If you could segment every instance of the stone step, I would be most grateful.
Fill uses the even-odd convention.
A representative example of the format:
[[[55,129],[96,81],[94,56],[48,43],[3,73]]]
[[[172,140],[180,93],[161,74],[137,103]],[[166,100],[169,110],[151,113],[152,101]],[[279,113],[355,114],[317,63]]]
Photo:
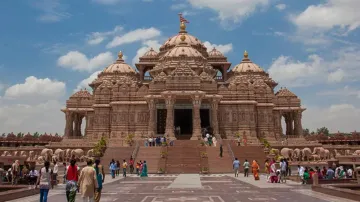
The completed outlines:
[[[109,169],[109,165],[112,159],[113,159],[120,162],[120,164],[122,163],[124,159],[128,162],[130,158],[133,153],[134,147],[111,147],[106,149],[105,153],[102,158],[101,156],[101,161],[104,166],[104,170],[106,174],[108,174],[110,173]]]
[[[162,147],[140,147],[137,155],[136,160],[138,161],[142,160],[142,161],[146,160],[147,162],[148,169],[148,173],[157,173],[161,156]]]

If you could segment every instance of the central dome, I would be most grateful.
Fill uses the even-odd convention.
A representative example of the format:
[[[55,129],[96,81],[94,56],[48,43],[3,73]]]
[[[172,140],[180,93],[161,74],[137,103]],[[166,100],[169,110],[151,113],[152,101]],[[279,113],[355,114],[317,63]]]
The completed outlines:
[[[189,34],[188,33],[186,30],[186,26],[184,22],[181,22],[180,25],[180,30],[178,34],[170,38],[160,47],[160,51],[159,55],[162,56],[168,51],[184,42],[195,49],[199,52],[205,57],[208,57],[207,49],[206,48],[200,40],[194,36]],[[186,36],[185,41],[182,41],[181,38],[182,36]]]
[[[193,57],[199,57],[204,58],[202,54],[198,51],[192,47],[187,43],[187,37],[186,35],[183,35],[179,36],[180,43],[173,48],[164,55],[163,58],[172,57],[178,57],[182,56]]]

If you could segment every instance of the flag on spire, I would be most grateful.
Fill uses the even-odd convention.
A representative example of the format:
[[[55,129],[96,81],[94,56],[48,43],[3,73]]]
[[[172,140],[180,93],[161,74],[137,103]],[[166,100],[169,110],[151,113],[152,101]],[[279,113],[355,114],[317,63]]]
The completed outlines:
[[[178,14],[180,18],[180,22],[184,23],[188,23],[190,22],[186,20],[182,15],[182,13],[180,13]]]

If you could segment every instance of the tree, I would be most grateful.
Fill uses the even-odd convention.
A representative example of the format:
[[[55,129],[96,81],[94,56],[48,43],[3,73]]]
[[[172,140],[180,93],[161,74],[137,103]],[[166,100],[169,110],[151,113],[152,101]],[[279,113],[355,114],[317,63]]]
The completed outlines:
[[[22,133],[20,131],[17,135],[17,138],[21,138],[22,137]]]
[[[307,127],[306,129],[303,129],[303,135],[305,136],[310,135],[310,131]]]
[[[330,134],[328,128],[324,127],[320,127],[322,128],[318,128],[316,132],[317,134],[321,134],[321,133],[325,135],[329,135]]]
[[[6,137],[6,134],[4,133],[3,132],[2,137]]]
[[[40,134],[37,132],[36,131],[33,135],[35,138],[39,138]]]

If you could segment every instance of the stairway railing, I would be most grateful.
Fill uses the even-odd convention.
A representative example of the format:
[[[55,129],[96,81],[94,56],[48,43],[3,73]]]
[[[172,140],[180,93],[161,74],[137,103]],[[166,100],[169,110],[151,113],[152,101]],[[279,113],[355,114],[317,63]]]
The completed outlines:
[[[235,160],[235,157],[233,151],[231,147],[230,142],[228,142],[227,145],[229,154],[232,158],[232,160]]]
[[[137,158],[137,156],[139,149],[140,145],[139,147],[139,141],[136,141],[135,147],[132,154],[132,158],[135,159]]]

